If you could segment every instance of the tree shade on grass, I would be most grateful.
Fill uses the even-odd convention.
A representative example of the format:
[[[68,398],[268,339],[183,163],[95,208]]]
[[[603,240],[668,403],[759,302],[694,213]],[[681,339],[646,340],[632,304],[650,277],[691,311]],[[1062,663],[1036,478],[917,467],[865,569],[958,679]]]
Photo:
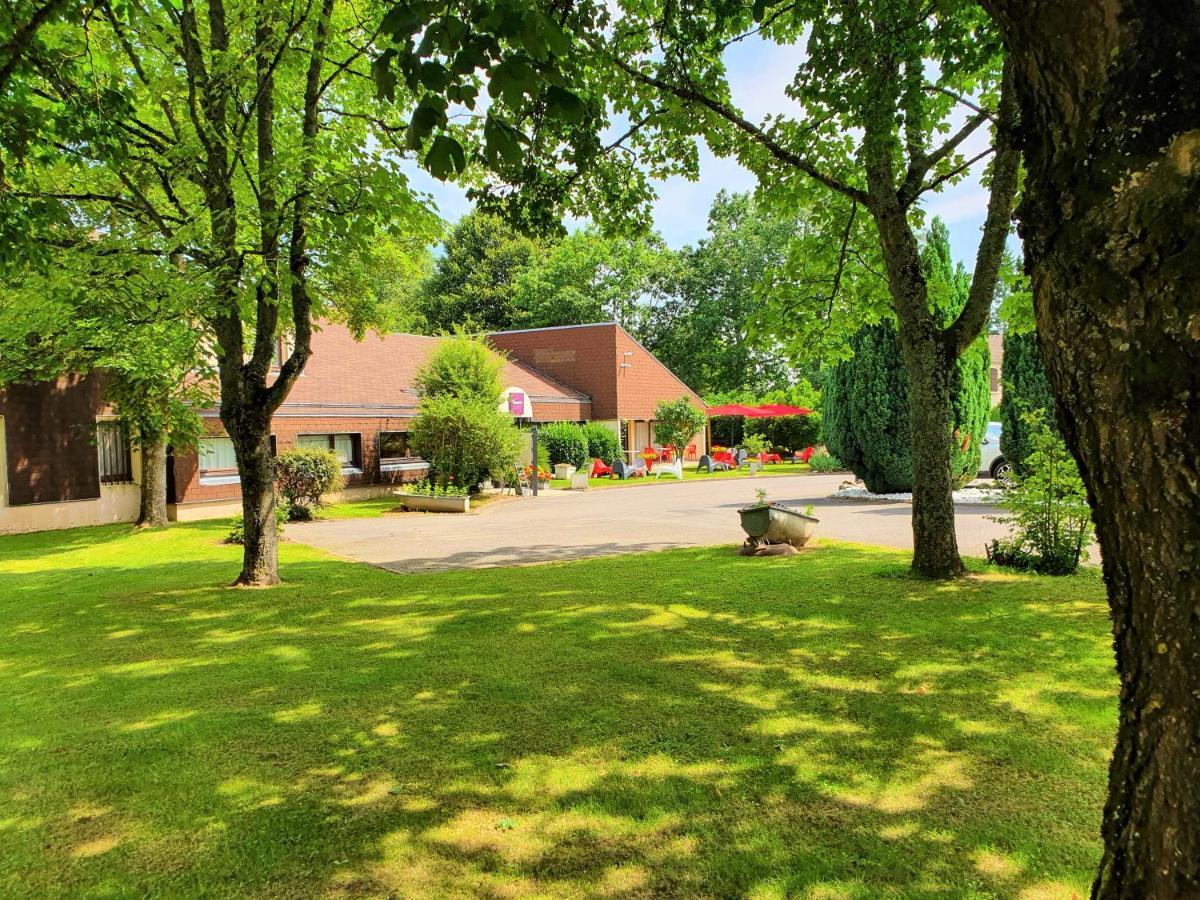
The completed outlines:
[[[1096,831],[1114,722],[1115,677],[1098,575],[1058,579],[1005,575],[977,567],[973,578],[935,585],[908,577],[906,553],[850,546],[821,548],[792,559],[744,559],[720,547],[523,568],[401,576],[338,561],[290,542],[281,546],[290,581],[267,591],[223,588],[239,565],[238,550],[219,544],[226,523],[199,523],[147,534],[114,527],[1,539],[0,658],[1,895],[477,896],[483,894],[713,896],[1070,896],[1084,891],[1100,855]]]

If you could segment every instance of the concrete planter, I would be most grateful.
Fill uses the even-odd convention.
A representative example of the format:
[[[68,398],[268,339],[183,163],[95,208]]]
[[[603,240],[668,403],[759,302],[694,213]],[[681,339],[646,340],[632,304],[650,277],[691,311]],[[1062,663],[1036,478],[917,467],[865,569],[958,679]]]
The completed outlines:
[[[820,520],[796,510],[773,504],[749,506],[739,510],[742,526],[749,538],[748,542],[757,545],[787,543],[798,549],[804,547]]]
[[[759,460],[752,458],[748,460],[749,475],[755,475],[762,469],[762,465]]]
[[[588,473],[584,472],[576,472],[572,475],[570,486],[572,490],[587,490],[589,486],[589,480]]]
[[[401,496],[401,503],[407,510],[458,513],[464,513],[470,511],[470,496],[435,496],[420,494],[405,494]]]
[[[572,465],[564,463],[554,465],[554,478],[557,480],[570,480],[576,471],[576,467]]]

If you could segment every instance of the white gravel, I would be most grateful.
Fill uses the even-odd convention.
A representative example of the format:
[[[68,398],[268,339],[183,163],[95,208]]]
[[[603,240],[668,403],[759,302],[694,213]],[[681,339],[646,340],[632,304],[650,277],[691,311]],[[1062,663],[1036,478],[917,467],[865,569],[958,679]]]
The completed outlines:
[[[867,501],[912,502],[912,493],[896,493],[878,494],[870,492],[865,487],[844,485],[829,496],[830,499],[861,502]],[[953,497],[955,505],[997,505],[1004,492],[1000,489],[978,487],[967,487],[954,492]]]

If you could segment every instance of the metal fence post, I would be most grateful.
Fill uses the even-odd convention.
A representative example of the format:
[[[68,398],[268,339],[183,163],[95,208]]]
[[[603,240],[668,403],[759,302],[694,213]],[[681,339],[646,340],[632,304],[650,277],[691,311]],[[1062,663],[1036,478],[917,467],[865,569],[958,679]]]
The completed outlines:
[[[532,493],[534,497],[538,496],[539,473],[538,458],[538,427],[535,423],[531,430],[532,470],[533,471],[532,486]]]

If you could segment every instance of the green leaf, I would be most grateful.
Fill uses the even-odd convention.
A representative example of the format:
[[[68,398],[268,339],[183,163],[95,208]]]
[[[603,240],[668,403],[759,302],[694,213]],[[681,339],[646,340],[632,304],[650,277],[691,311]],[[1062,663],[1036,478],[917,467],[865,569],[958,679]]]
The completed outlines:
[[[518,165],[523,159],[520,133],[507,123],[490,115],[484,125],[485,149],[485,156],[490,164],[494,165],[500,162],[511,165]]]
[[[575,124],[582,122],[585,116],[585,109],[583,103],[576,94],[563,88],[552,85],[546,90],[547,110],[550,116]]]
[[[461,145],[454,139],[446,135],[439,135],[435,139],[425,159],[425,165],[432,175],[440,180],[445,180],[452,175],[460,174],[466,167],[465,153]]]

